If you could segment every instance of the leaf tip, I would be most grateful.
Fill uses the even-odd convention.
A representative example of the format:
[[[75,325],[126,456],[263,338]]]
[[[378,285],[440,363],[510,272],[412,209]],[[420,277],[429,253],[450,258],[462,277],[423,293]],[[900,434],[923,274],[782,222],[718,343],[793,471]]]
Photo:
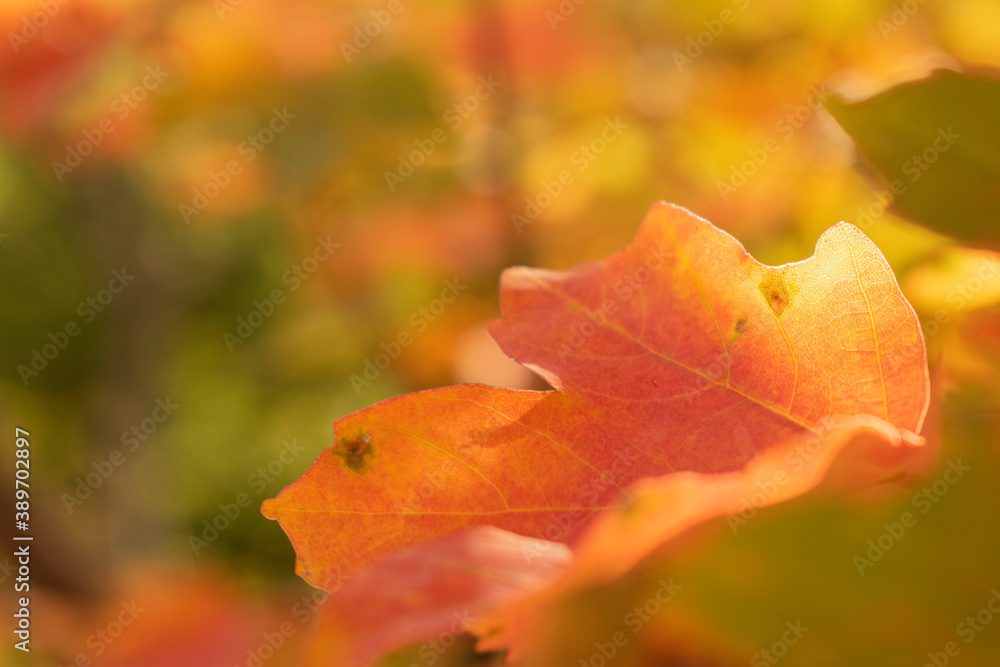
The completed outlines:
[[[261,505],[261,512],[264,517],[275,521],[278,517],[278,498],[271,498],[263,501]]]

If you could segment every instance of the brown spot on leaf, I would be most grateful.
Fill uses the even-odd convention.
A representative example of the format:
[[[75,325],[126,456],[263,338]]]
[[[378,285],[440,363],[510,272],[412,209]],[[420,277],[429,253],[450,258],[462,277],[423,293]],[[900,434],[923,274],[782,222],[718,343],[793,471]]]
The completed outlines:
[[[747,319],[741,316],[734,326],[734,330],[737,336],[741,336],[745,333],[747,326]]]
[[[776,315],[780,315],[787,305],[788,301],[787,297],[782,291],[774,290],[769,297],[769,304]]]
[[[791,301],[794,296],[794,294],[786,283],[784,277],[781,273],[773,272],[768,272],[759,285],[759,290],[776,317],[780,317]]]
[[[368,470],[374,457],[374,449],[371,443],[371,433],[365,433],[354,438],[342,438],[335,446],[331,453],[343,460],[344,465],[355,473],[362,474]]]

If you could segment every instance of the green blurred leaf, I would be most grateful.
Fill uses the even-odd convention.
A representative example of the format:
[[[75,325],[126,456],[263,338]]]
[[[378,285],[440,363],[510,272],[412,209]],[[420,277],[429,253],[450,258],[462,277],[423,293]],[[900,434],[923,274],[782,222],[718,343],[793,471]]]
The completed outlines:
[[[677,598],[675,611],[700,620],[749,654],[766,649],[782,638],[786,623],[800,621],[809,629],[801,641],[790,647],[782,665],[836,666],[922,665],[929,662],[928,653],[940,654],[948,642],[954,642],[961,652],[954,664],[992,666],[1000,652],[1000,637],[994,612],[968,623],[985,607],[999,586],[1000,538],[992,528],[1000,519],[997,500],[998,477],[997,450],[989,437],[997,418],[995,414],[982,414],[957,400],[946,411],[941,465],[925,479],[910,479],[906,484],[909,488],[887,502],[826,499],[760,509],[737,534],[721,540],[700,558],[677,556],[649,578],[645,588],[655,590],[657,578],[669,574],[685,587]],[[900,525],[906,512],[912,517],[910,528]],[[951,464],[969,469],[957,477]],[[755,664],[771,664],[757,654]]]
[[[1000,207],[1000,79],[981,71],[971,74],[939,69],[926,79],[904,83],[860,102],[849,103],[837,98],[828,99],[825,106],[858,144],[859,150],[882,179],[881,188],[894,190],[893,207],[899,214],[966,243],[1000,247],[998,211]]]

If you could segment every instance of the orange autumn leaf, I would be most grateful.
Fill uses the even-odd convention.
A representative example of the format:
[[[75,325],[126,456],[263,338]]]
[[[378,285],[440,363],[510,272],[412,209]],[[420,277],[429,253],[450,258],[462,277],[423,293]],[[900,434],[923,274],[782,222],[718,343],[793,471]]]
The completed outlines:
[[[680,207],[660,203],[651,210],[632,245],[603,262],[584,264],[564,273],[515,267],[504,274],[501,291],[504,319],[492,324],[491,333],[506,353],[547,380],[556,390],[536,392],[467,385],[414,393],[377,404],[337,421],[334,441],[302,478],[263,505],[264,515],[278,520],[297,550],[299,574],[318,587],[330,587],[341,571],[352,572],[381,555],[474,525],[488,524],[521,534],[566,542],[592,514],[612,507],[617,496],[635,480],[678,471],[720,472],[738,470],[758,452],[814,429],[828,415],[869,414],[907,431],[919,431],[929,402],[926,354],[919,323],[880,251],[855,227],[841,222],[822,235],[813,258],[779,267],[766,267],[749,256],[734,238]]]

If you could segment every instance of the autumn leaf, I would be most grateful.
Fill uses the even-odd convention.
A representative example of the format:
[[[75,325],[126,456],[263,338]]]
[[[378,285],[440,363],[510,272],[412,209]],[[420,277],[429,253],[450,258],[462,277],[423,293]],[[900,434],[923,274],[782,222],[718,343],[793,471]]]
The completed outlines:
[[[756,456],[743,470],[719,474],[686,472],[642,480],[630,487],[630,499],[616,510],[604,513],[589,526],[574,549],[575,563],[557,582],[541,591],[520,598],[477,621],[470,629],[483,638],[477,648],[484,651],[507,650],[509,659],[515,661],[538,653],[549,622],[559,619],[558,606],[579,591],[617,579],[653,553],[670,547],[670,542],[695,527],[723,518],[732,536],[749,523],[760,509],[784,502],[819,489],[828,494],[861,489],[873,484],[902,479],[920,466],[924,439],[869,415],[825,418],[814,430],[798,434]]]
[[[360,667],[389,652],[436,636],[440,641],[426,647],[425,652],[436,658],[486,610],[490,610],[511,599],[547,585],[568,568],[572,558],[566,546],[525,537],[487,526],[477,526],[378,559],[346,583],[323,607],[304,661],[305,666]],[[522,556],[524,550],[537,551],[540,556],[529,561]]]
[[[647,578],[652,572],[667,573],[675,590],[682,586],[673,581],[677,562],[699,562],[704,551],[692,545],[733,543],[764,520],[760,517],[779,504],[786,513],[800,513],[822,505],[879,507],[909,495],[909,490],[932,479],[940,462],[942,405],[940,395],[943,368],[939,359],[932,376],[930,405],[920,437],[869,415],[833,416],[821,420],[814,429],[777,444],[753,459],[742,470],[723,474],[680,473],[637,481],[619,508],[605,513],[589,525],[575,545],[573,564],[550,586],[517,598],[483,615],[468,629],[481,637],[479,651],[505,650],[511,662],[532,656],[538,664],[549,664],[594,648],[591,641],[566,643],[563,636],[568,610],[592,593],[618,584],[628,571]],[[732,638],[676,609],[658,624],[659,649],[694,662],[732,663]],[[679,570],[687,586],[684,599],[706,595],[707,591],[695,589]],[[786,549],[790,539],[771,542],[772,550]],[[596,637],[623,629],[619,622],[607,633],[595,627]]]
[[[997,414],[970,403],[968,389],[945,403],[945,449],[935,468],[881,487],[894,493],[876,504],[833,483],[860,458],[837,456],[820,485],[802,495],[744,510],[745,525],[721,513],[674,536],[624,578],[609,583],[604,576],[585,590],[547,598],[512,602],[503,617],[493,613],[481,619],[501,631],[479,646],[484,650],[508,643],[521,654],[531,653],[531,665],[578,665],[597,652],[595,642],[608,642],[616,631],[624,631],[629,642],[608,665],[682,664],[731,665],[768,664],[759,652],[781,638],[787,621],[801,620],[809,629],[805,639],[789,649],[781,664],[872,666],[933,663],[930,653],[942,660],[949,641],[959,648],[962,664],[993,665],[1000,652],[1000,635],[989,631],[972,633],[968,621],[993,598],[1000,544],[992,527],[1000,520],[1000,503],[995,502],[1000,475],[996,450]],[[903,469],[903,455],[907,474],[926,447],[884,445],[869,432],[863,439],[885,454],[886,472]],[[665,581],[681,588],[676,595],[637,622],[633,608],[646,606]],[[754,461],[746,469],[764,473],[747,479],[754,494],[775,477]],[[674,522],[668,512],[646,512],[640,507],[640,519],[654,519],[664,526]],[[641,482],[654,496],[668,487],[666,478]],[[841,451],[865,453],[864,441]],[[584,560],[585,536],[573,551]],[[474,623],[473,632],[488,629]]]
[[[483,636],[480,651],[508,650],[511,661],[528,657],[541,648],[539,638],[553,619],[562,619],[558,608],[579,591],[612,581],[689,529],[723,516],[735,535],[763,507],[782,503],[811,491],[833,496],[922,473],[920,456],[929,448],[914,434],[900,431],[875,417],[863,416],[824,419],[814,430],[766,450],[740,471],[723,474],[679,473],[637,482],[629,489],[630,500],[596,520],[582,535],[573,558],[563,544],[524,537],[481,525],[379,558],[351,579],[324,605],[303,664],[360,667],[392,651],[423,641],[417,653],[423,658],[441,653],[467,630]]]
[[[939,69],[927,78],[902,84],[864,100],[849,103],[833,96],[825,103],[829,111],[857,143],[861,153],[874,169],[880,190],[898,213],[944,234],[973,245],[987,244],[1000,249],[1000,238],[996,231],[996,212],[1000,203],[1000,128],[997,123],[1000,112],[1000,79],[995,71],[986,70],[967,73]]]
[[[298,552],[297,572],[315,586],[330,587],[341,572],[352,572],[381,555],[474,525],[491,525],[520,534],[566,542],[592,514],[614,507],[614,500],[635,480],[678,471],[721,472],[738,470],[758,452],[812,430],[826,416],[869,414],[902,429],[918,433],[928,404],[928,381],[924,345],[918,322],[880,251],[857,228],[841,222],[822,235],[813,258],[775,268],[759,264],[729,235],[680,207],[660,203],[651,210],[632,245],[603,262],[586,264],[565,272],[518,268],[505,272],[500,292],[504,317],[489,329],[503,351],[547,380],[555,391],[533,392],[467,385],[420,392],[385,401],[341,419],[335,425],[335,444],[322,454],[302,478],[263,505],[264,515],[279,521]]]

